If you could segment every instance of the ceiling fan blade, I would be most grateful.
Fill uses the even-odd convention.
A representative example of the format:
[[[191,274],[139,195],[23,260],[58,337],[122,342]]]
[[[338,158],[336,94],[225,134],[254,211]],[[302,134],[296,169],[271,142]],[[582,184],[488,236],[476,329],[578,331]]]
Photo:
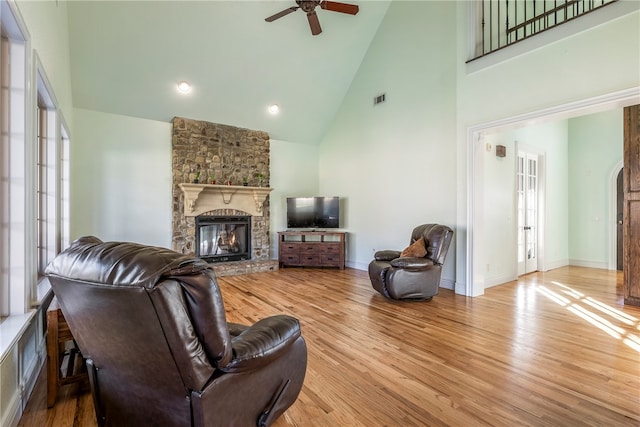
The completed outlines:
[[[265,18],[266,23],[267,22],[271,22],[282,17],[287,15],[299,9],[299,7],[295,6],[296,7],[291,7],[284,10],[269,17]]]
[[[321,33],[322,31],[319,21],[318,17],[315,11],[307,12],[307,16],[311,30],[312,35],[317,35]]]
[[[359,9],[358,5],[329,1],[321,1],[320,5],[322,9],[354,15],[358,13]]]

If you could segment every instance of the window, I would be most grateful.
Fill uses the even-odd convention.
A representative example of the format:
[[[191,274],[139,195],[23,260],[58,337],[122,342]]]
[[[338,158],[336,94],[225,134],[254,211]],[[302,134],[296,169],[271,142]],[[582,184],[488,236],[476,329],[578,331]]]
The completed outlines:
[[[69,245],[69,164],[69,148],[70,142],[68,130],[62,116],[58,110],[56,99],[37,55],[35,55],[36,73],[36,85],[37,91],[34,105],[35,119],[35,142],[36,154],[35,158],[37,179],[36,184],[37,189],[35,214],[37,247],[34,248],[37,269],[36,273],[39,283],[37,291],[41,299],[44,290],[40,284],[47,266],[60,251]]]
[[[8,254],[9,248],[9,243],[8,239],[9,235],[7,225],[9,217],[8,212],[9,205],[8,200],[9,151],[8,136],[9,108],[9,42],[4,33],[3,26],[0,26],[1,33],[0,40],[0,144],[0,223],[2,227],[0,233],[0,318],[9,314],[9,291],[8,286],[9,264]]]
[[[58,214],[57,198],[58,188],[57,169],[59,165],[56,135],[56,119],[55,106],[47,89],[40,72],[37,78],[37,103],[36,107],[37,155],[37,265],[38,277],[43,277],[45,269],[48,264],[59,251]]]
[[[30,55],[27,33],[12,1],[0,0],[0,260],[0,321],[8,316],[22,315],[32,308],[33,304],[44,296],[46,282],[37,280],[43,276],[46,266],[69,242],[69,133],[57,108],[56,99],[37,55],[33,54],[35,68],[28,67]]]
[[[66,125],[61,124],[60,129],[61,140],[60,147],[60,189],[59,193],[60,209],[59,213],[60,223],[60,244],[59,251],[66,249],[69,245],[71,240],[70,235],[70,140]]]
[[[26,101],[27,97],[26,86],[26,47],[24,26],[19,23],[8,2],[0,0],[0,103],[1,107],[0,122],[0,259],[0,318],[14,313],[23,314],[29,305],[27,281],[27,256],[25,248],[28,230],[26,223],[27,204],[26,165]]]

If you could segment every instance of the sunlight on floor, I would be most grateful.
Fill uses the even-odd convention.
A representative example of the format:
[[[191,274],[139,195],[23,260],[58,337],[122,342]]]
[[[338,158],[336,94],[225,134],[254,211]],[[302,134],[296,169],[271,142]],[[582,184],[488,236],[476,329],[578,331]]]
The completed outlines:
[[[636,351],[640,352],[640,337],[628,331],[623,327],[617,325],[613,322],[618,322],[627,325],[633,329],[640,330],[640,321],[636,318],[573,289],[561,283],[555,282],[550,282],[558,288],[551,290],[546,286],[539,286],[536,288],[539,293],[550,299],[574,314],[580,317],[615,338],[623,341],[623,343]]]

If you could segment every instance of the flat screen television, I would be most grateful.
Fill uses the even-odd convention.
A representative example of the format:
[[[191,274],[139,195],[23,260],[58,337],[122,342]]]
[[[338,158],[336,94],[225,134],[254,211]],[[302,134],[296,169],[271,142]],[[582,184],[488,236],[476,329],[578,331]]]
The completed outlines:
[[[320,228],[339,228],[340,224],[339,217],[339,197],[287,197],[287,228],[307,228],[311,229]]]

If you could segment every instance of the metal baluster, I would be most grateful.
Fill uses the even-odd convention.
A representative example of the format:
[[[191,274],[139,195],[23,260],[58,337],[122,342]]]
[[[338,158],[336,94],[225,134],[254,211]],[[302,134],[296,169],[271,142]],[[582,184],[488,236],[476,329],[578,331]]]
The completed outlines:
[[[518,0],[517,0],[513,3],[515,3],[513,6],[514,21],[516,21],[516,25],[518,25]],[[516,41],[518,41],[518,30],[515,31],[516,35]]]
[[[483,0],[479,3],[482,8],[481,13],[481,25],[482,39],[476,41],[482,43],[482,49],[477,48],[475,57],[480,57],[519,41],[530,37],[550,28],[567,22],[608,4],[614,3],[619,0],[567,0],[525,0]],[[501,34],[502,28],[505,32],[504,40]],[[520,1],[525,4],[518,5]],[[501,22],[504,16],[505,22]],[[549,1],[549,8],[546,7]]]
[[[527,1],[525,0],[524,3],[524,18],[523,22],[526,22],[527,20]],[[527,29],[525,24],[523,27],[523,38],[526,38],[527,36]]]
[[[497,23],[496,28],[498,28],[497,32],[496,30],[497,36],[498,41],[497,39],[498,44],[497,47],[498,49],[501,47],[499,34],[500,16],[500,1],[498,1],[497,14]]]
[[[482,53],[483,55],[486,53],[485,28],[485,10],[486,4],[487,3],[483,2],[482,7],[482,19],[481,23],[482,31]]]
[[[506,7],[506,12],[505,31],[505,40],[506,44],[509,44],[510,43],[509,32],[509,0],[507,0],[505,1]]]
[[[493,16],[492,12],[493,6],[493,1],[489,0],[490,9],[489,20],[489,33],[490,43],[489,50],[491,51],[495,50],[493,48]]]

